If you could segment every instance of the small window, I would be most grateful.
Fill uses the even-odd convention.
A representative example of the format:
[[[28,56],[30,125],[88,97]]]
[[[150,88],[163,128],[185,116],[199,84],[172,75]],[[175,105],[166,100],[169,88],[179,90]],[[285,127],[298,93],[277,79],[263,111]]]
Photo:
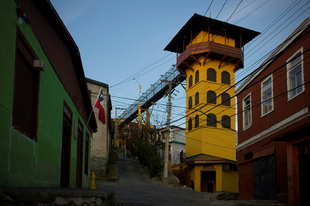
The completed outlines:
[[[293,55],[293,56],[287,60],[287,81],[288,97],[288,101],[296,96],[297,96],[304,91],[304,87],[303,82],[304,84],[303,69],[303,58],[302,51],[303,53],[303,48],[302,48]]]
[[[195,128],[198,128],[199,126],[199,115],[196,115],[195,118]]]
[[[191,88],[193,83],[192,77],[193,79],[192,74],[189,78],[188,88]]]
[[[192,97],[189,97],[188,102],[188,109],[191,109],[192,107]]]
[[[244,158],[246,160],[251,160],[253,157],[253,153],[251,152],[246,154],[245,153]]]
[[[188,123],[188,131],[191,131],[192,129],[192,120],[193,119],[189,118]]]
[[[13,107],[12,124],[14,128],[22,133],[29,138],[33,140],[37,141],[37,131],[38,117],[39,83],[40,76],[39,72],[33,69],[33,64],[34,60],[38,58],[28,42],[20,30],[18,28],[17,35],[16,43],[15,66],[14,92],[13,101]]]
[[[244,98],[242,102],[243,110],[243,128],[246,129],[251,126],[251,119],[252,121],[251,112],[251,94],[248,95]]]
[[[216,115],[215,115],[211,113],[207,115],[207,126],[217,127],[216,126],[217,120]]]
[[[207,71],[207,80],[211,81],[216,82],[216,72],[213,68],[209,68]]]
[[[230,129],[231,127],[231,118],[229,116],[225,115],[223,115],[222,118],[222,128],[226,128]]]
[[[199,70],[197,70],[195,74],[195,84],[199,82]]]
[[[221,76],[222,80],[221,78],[222,82],[222,83],[226,84],[230,84],[230,75],[227,71],[223,71]]]
[[[230,95],[226,93],[224,93],[221,95],[222,101],[222,105],[226,106],[230,106]]]
[[[272,111],[273,109],[273,92],[272,79],[272,75],[271,75],[265,79],[261,84],[261,111],[262,115],[264,115]]]
[[[195,106],[199,104],[199,92],[197,92],[195,96]]]
[[[208,91],[207,94],[207,103],[216,104],[216,93],[213,91]]]

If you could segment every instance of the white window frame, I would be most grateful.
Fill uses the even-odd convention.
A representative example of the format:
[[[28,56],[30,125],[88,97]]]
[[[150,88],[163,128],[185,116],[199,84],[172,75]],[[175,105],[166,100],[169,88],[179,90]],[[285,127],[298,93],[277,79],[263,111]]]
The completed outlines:
[[[273,93],[273,74],[270,75],[261,82],[261,117],[262,117],[270,113],[274,110],[274,106]],[[270,78],[271,82],[270,84],[271,90],[271,99],[270,97],[272,107],[271,110],[268,111],[264,113],[264,98],[263,100],[264,94],[264,83],[268,81]],[[270,99],[266,100],[269,101],[269,100]]]
[[[249,94],[245,96],[242,100],[242,109],[243,113],[242,111],[243,119],[243,131],[249,128],[250,126],[251,128],[252,122],[252,108],[251,93],[249,93]],[[249,96],[250,98],[250,111],[249,109],[250,113],[250,123],[247,125],[245,125],[245,105],[246,107],[245,102],[245,98],[246,100]]]
[[[289,59],[287,59],[286,63],[287,73],[287,95],[288,101],[292,100],[293,99],[299,95],[304,92],[305,88],[304,87],[304,77],[303,60],[303,47],[302,47],[294,53]],[[301,79],[302,85],[301,87],[302,91],[293,96],[291,96],[291,92],[290,77],[291,65],[290,61],[295,58],[298,54],[299,53],[301,53],[300,58],[301,56]]]

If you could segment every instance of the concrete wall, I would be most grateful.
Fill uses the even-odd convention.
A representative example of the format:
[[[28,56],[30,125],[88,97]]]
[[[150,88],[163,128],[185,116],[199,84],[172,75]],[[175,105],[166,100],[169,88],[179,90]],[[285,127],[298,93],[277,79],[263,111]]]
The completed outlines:
[[[180,162],[180,153],[183,149],[184,154],[186,151],[185,142],[186,144],[185,137],[185,129],[180,128],[176,127],[172,127],[171,130],[172,130],[172,134],[170,138],[171,152],[171,163],[172,165],[179,164]],[[183,143],[185,144],[180,144]]]
[[[62,140],[62,129],[63,107],[65,101],[72,112],[73,125],[80,120],[84,128],[83,153],[83,187],[89,187],[90,181],[90,175],[84,175],[85,139],[86,133],[90,134],[83,119],[74,104],[70,96],[66,91],[55,72],[36,37],[28,24],[17,25],[18,19],[16,9],[18,5],[12,0],[5,0],[0,2],[0,6],[1,10],[0,15],[0,42],[1,47],[0,54],[0,86],[1,90],[0,95],[0,141],[0,186],[17,187],[60,187],[60,181],[61,152]],[[34,141],[15,129],[12,125],[13,99],[14,89],[15,54],[16,41],[16,30],[18,26],[39,58],[45,62],[45,71],[41,71],[39,93],[37,141]],[[77,139],[74,138],[74,131],[71,136],[70,187],[75,187],[76,182]]]
[[[180,162],[180,153],[183,149],[184,154],[185,152],[185,145],[180,144],[176,143],[172,143],[171,146],[171,163],[172,165],[179,164]]]
[[[87,80],[87,84],[91,99],[92,104],[95,105],[100,90],[102,87],[103,91],[104,104],[106,124],[103,124],[99,119],[99,109],[97,108],[93,108],[95,117],[97,121],[98,130],[95,134],[94,132],[92,141],[91,150],[91,170],[95,172],[97,176],[104,176],[106,172],[106,168],[109,152],[109,142],[110,142],[108,134],[108,88],[101,85],[96,84],[96,82]]]
[[[94,108],[94,114],[97,121],[98,128],[97,132],[93,134],[93,141],[91,147],[91,156],[94,157],[92,156],[103,158],[107,158],[108,148],[108,134],[107,130],[108,124],[108,89],[104,87],[103,87],[104,104],[106,124],[104,124],[100,121],[98,116],[99,114],[99,110],[98,108]],[[99,91],[101,87],[102,86],[89,82],[87,82],[87,84],[88,88],[91,93],[91,101],[94,106],[96,101],[97,100]]]

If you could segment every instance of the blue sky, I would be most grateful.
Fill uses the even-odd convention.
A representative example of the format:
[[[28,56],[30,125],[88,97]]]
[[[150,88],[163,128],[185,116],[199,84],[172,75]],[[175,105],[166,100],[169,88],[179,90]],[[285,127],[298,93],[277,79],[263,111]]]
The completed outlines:
[[[138,99],[139,93],[138,83],[131,78],[136,77],[142,87],[142,92],[148,89],[150,85],[158,80],[176,61],[175,54],[163,50],[171,40],[194,13],[210,17],[210,10],[207,10],[212,0],[159,0],[155,1],[143,0],[117,0],[113,1],[101,0],[50,0],[78,46],[80,51],[86,77],[109,84],[113,107],[120,107],[124,108],[133,103],[133,99]],[[243,0],[239,6],[240,0],[214,0],[211,6],[211,17],[225,22],[232,15],[228,22],[243,27],[263,33],[245,48],[245,65],[244,69],[236,73],[236,81],[257,68],[262,61],[262,57],[282,42],[309,14],[310,1],[306,0]],[[172,121],[185,115],[185,92],[182,87],[178,87],[178,92],[172,102]],[[151,122],[154,124],[159,123],[165,123],[166,119],[165,106],[167,98],[160,101],[152,110]],[[185,127],[184,121],[175,122],[174,125]],[[144,75],[134,75],[143,70]],[[275,22],[270,29],[266,30],[272,22]],[[115,113],[113,108],[112,115],[113,118]],[[258,63],[253,63],[260,59]]]

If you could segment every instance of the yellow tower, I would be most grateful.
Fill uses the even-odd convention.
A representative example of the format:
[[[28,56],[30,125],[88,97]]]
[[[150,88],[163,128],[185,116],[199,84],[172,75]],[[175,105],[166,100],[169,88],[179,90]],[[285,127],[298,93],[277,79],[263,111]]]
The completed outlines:
[[[235,85],[235,72],[239,69],[243,68],[243,54],[242,47],[260,33],[224,22],[194,14],[192,17],[182,28],[166,47],[165,50],[177,53],[177,68],[186,78],[187,83],[186,92],[186,160],[174,169],[178,170],[183,169],[187,175],[185,178],[187,183],[193,181],[195,190],[200,191],[227,191],[238,192],[238,176],[236,166],[236,152],[235,148],[236,142],[235,119],[235,100],[234,95]]]

